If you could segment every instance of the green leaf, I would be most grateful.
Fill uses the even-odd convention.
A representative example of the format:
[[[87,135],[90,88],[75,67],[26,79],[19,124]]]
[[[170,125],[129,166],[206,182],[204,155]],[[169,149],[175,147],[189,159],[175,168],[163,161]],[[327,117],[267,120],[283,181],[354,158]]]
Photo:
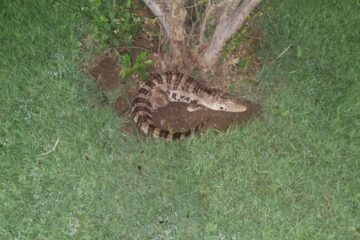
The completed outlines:
[[[146,65],[150,65],[153,64],[153,61],[151,60],[147,60],[143,63]]]

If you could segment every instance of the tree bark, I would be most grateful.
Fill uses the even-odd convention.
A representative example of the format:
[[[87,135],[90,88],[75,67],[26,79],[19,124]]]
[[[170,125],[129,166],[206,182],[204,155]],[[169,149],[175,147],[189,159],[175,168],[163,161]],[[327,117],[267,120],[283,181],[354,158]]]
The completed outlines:
[[[185,7],[184,9],[185,0],[178,0],[174,1],[166,0],[143,0],[144,2],[158,19],[160,22],[169,40],[174,56],[177,61],[181,61],[181,55],[185,48],[185,41],[186,35],[185,28],[184,24],[187,13]]]
[[[262,0],[243,0],[240,5],[232,15],[228,16],[229,12],[228,10],[229,4],[224,11],[216,28],[210,43],[205,51],[202,56],[199,56],[199,64],[203,67],[210,67],[214,65],[217,61],[224,46],[227,40],[229,40],[240,28],[243,24],[245,20],[253,10],[260,2]]]

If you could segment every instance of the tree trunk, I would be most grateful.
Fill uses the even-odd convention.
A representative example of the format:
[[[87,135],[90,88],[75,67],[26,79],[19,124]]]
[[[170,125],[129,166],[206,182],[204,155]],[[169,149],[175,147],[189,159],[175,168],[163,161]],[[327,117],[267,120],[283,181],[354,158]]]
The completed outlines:
[[[208,68],[214,65],[218,60],[227,40],[229,40],[241,27],[248,16],[261,1],[262,0],[222,0],[214,3],[210,0],[208,0],[199,31],[199,41],[197,46],[186,46],[184,41],[192,36],[186,36],[185,25],[185,20],[187,13],[185,3],[190,1],[180,0],[143,0],[144,2],[158,19],[160,22],[169,40],[175,63],[181,63],[185,55],[191,52],[196,52],[191,49],[203,49],[202,51],[197,51],[195,58],[198,64],[204,68]],[[221,10],[220,15],[218,11],[216,17],[218,21],[212,37],[208,43],[204,41],[204,35],[208,18],[215,12],[215,10]],[[200,4],[195,1],[194,4]]]
[[[225,9],[217,25],[211,41],[202,56],[199,56],[198,60],[200,65],[203,67],[211,67],[217,62],[220,55],[225,45],[226,41],[230,39],[241,27],[246,19],[253,10],[260,2],[260,0],[244,0],[234,13],[228,17],[228,13]]]
[[[185,47],[185,41],[186,33],[184,25],[185,19],[187,14],[186,10],[184,6],[185,0],[178,0],[174,1],[164,0],[143,0],[144,2],[158,19],[160,22],[165,32],[167,37],[170,41],[170,45],[172,50],[173,56],[177,61],[181,61],[182,52],[184,51]]]

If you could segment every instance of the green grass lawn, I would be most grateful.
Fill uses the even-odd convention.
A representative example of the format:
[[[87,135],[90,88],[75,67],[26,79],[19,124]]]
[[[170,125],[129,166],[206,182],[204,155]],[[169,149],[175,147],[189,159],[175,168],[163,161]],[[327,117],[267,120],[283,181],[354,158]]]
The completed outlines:
[[[0,2],[0,239],[331,239],[360,239],[360,71],[360,6],[358,1],[264,1],[259,9],[263,13],[258,22],[265,39],[257,54],[264,64],[255,78],[259,84],[258,96],[263,107],[263,116],[229,132],[215,135],[210,132],[201,138],[178,142],[165,142],[122,135],[119,130],[123,123],[110,108],[101,104],[99,92],[90,77],[81,72],[79,65],[84,57],[79,42],[83,19],[63,6],[45,1],[25,1],[15,0]],[[294,46],[273,64],[268,64],[290,45]],[[55,151],[42,155],[52,149],[59,138]]]

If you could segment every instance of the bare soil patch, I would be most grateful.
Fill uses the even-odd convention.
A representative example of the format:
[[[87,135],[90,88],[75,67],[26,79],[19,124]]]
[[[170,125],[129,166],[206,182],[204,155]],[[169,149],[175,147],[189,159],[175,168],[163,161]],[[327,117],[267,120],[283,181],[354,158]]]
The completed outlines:
[[[190,129],[206,122],[205,126],[200,131],[204,131],[210,127],[219,131],[226,131],[229,127],[243,123],[260,113],[260,105],[249,101],[244,100],[243,102],[248,107],[247,111],[240,113],[236,113],[216,111],[209,109],[205,109],[192,112],[187,112],[187,103],[170,103],[153,114],[153,119],[156,126],[163,129],[167,129],[173,131],[186,129]],[[112,104],[113,107],[119,116],[128,118],[128,124],[126,124],[122,130],[124,134],[137,134],[138,132],[132,121],[131,114],[131,105],[138,88],[139,83],[135,81],[129,81],[125,82],[120,80],[118,76],[120,68],[112,53],[107,53],[101,56],[100,56],[98,61],[87,68],[91,74],[98,83],[101,90],[105,92],[121,85],[122,93]]]
[[[108,51],[103,54],[98,56],[94,64],[87,64],[85,67],[90,73],[97,82],[101,89],[105,91],[107,91],[111,90],[116,87],[119,83],[120,81],[119,76],[120,66],[117,60],[112,51]]]

